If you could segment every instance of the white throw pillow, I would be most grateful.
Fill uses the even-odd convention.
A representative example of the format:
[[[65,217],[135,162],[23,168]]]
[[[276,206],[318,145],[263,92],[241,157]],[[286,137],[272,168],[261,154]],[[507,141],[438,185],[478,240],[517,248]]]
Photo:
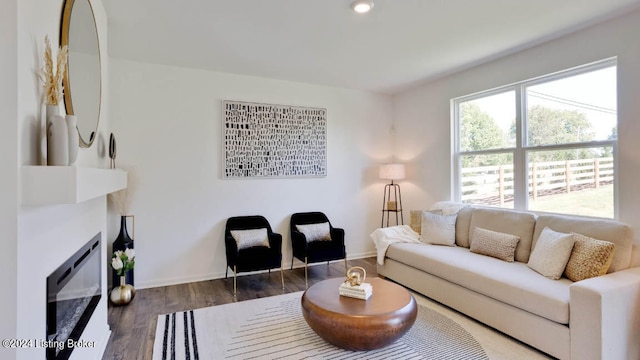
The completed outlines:
[[[456,214],[450,215],[442,215],[428,211],[423,211],[422,215],[421,232],[421,241],[428,244],[436,245],[455,246],[455,227],[457,215]]]
[[[256,246],[261,246],[270,247],[267,230],[266,228],[259,228],[261,229],[239,230],[231,230],[230,232],[237,244],[238,250],[244,249]]]
[[[542,231],[531,254],[528,264],[528,267],[548,278],[555,280],[559,279],[563,273],[571,255],[575,240],[573,235],[571,234],[557,232],[547,227],[545,227]]]
[[[510,234],[502,233],[478,227],[475,227],[471,237],[470,251],[475,253],[492,257],[509,262],[514,262],[514,258],[517,245],[520,240],[520,237]]]
[[[305,235],[307,243],[315,241],[331,241],[330,230],[330,226],[328,222],[323,222],[325,223],[320,223],[304,225],[296,225],[297,230]]]

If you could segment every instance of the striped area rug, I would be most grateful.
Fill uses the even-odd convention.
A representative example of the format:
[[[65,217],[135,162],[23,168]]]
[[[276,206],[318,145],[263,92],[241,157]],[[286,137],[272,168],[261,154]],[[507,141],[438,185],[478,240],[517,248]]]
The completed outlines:
[[[367,352],[357,352],[340,349],[322,340],[306,323],[302,315],[300,303],[302,292],[289,294],[164,315],[159,316],[154,346],[153,359],[303,359],[456,359],[489,359],[483,348],[474,337],[456,322],[441,314],[424,306],[419,306],[418,317],[412,329],[400,339],[386,348]]]

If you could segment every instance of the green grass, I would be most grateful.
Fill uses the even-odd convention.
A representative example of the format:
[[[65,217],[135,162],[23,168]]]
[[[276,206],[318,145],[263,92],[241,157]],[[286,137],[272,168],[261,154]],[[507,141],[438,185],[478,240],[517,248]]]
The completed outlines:
[[[613,197],[613,185],[606,185],[596,189],[586,189],[572,192],[568,194],[559,194],[540,197],[534,201],[533,199],[529,199],[529,210],[558,213],[610,218],[614,218]]]

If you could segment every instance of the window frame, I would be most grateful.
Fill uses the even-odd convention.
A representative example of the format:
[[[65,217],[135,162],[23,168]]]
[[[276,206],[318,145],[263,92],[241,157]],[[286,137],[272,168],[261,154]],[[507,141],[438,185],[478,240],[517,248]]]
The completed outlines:
[[[451,109],[452,151],[453,170],[452,179],[452,198],[458,202],[462,202],[462,157],[470,155],[482,155],[511,153],[513,157],[513,190],[514,194],[513,209],[517,210],[544,213],[540,211],[529,210],[528,154],[532,152],[574,149],[582,149],[598,147],[612,147],[614,177],[613,184],[613,206],[614,212],[613,219],[618,219],[618,182],[618,137],[614,140],[597,140],[562,144],[542,145],[529,146],[526,129],[527,113],[527,103],[526,88],[533,86],[567,78],[616,66],[616,77],[617,75],[617,57],[610,58],[526,80],[451,99],[450,104]],[[461,151],[461,143],[460,104],[471,101],[507,92],[515,91],[516,112],[515,116],[516,128],[516,142],[514,147],[484,150]],[[619,126],[619,119],[616,113],[616,130]]]

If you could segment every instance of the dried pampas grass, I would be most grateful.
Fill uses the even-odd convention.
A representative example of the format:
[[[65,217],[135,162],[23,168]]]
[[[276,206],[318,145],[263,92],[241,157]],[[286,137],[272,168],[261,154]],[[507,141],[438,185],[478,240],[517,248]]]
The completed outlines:
[[[109,197],[113,200],[117,207],[119,212],[122,216],[126,214],[126,189],[123,189],[116,192],[109,194]]]
[[[41,70],[40,78],[43,83],[43,87],[46,105],[57,105],[62,102],[63,94],[63,87],[62,82],[66,68],[67,61],[68,49],[66,45],[59,49],[56,59],[56,67],[54,64],[52,50],[48,36],[46,36],[45,41],[44,64]]]

